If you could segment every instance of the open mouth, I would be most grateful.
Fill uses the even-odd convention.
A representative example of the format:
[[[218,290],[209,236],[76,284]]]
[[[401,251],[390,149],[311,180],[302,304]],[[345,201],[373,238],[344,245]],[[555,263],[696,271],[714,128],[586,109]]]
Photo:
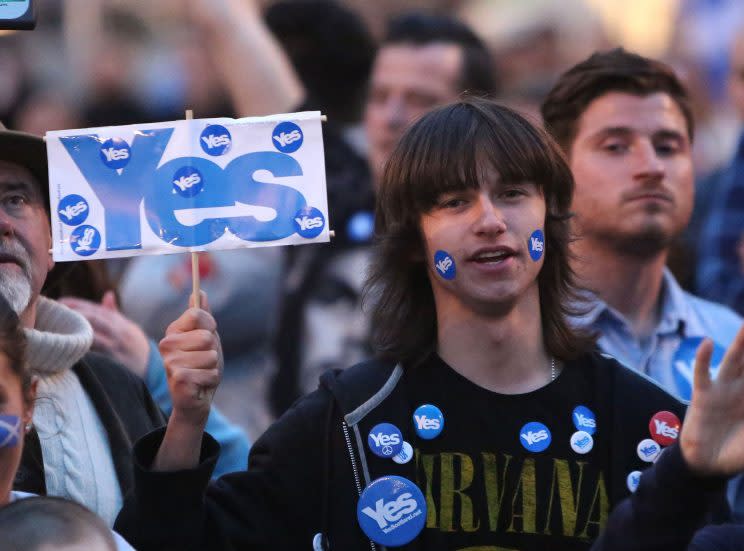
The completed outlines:
[[[492,250],[480,252],[474,255],[470,259],[471,261],[480,264],[498,264],[502,263],[509,258],[515,255],[514,251],[506,249],[500,249],[498,250]]]

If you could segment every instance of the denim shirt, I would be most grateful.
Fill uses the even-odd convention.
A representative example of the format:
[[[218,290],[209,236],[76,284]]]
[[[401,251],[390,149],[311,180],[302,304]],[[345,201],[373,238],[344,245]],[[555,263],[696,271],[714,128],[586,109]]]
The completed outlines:
[[[743,321],[741,317],[728,307],[699,298],[683,290],[679,285],[669,270],[665,269],[660,297],[661,305],[658,325],[650,336],[642,340],[633,335],[630,323],[621,314],[593,294],[587,297],[590,308],[585,314],[574,319],[574,325],[591,329],[599,333],[598,345],[602,351],[614,357],[625,366],[636,370],[654,380],[667,391],[684,401],[690,401],[692,386],[692,362],[698,341],[710,337],[716,345],[711,367],[711,375],[717,375],[717,363],[733,340]],[[728,489],[728,499],[733,509],[735,518],[744,519],[744,479],[739,476],[731,480]]]

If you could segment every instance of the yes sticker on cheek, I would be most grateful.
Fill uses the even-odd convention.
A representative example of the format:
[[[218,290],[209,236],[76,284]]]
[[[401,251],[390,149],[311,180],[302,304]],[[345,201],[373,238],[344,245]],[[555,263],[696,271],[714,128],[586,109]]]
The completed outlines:
[[[544,252],[545,244],[545,239],[542,230],[538,229],[533,232],[530,237],[528,242],[529,254],[533,261],[538,261],[542,256]]]
[[[14,447],[18,445],[21,435],[21,421],[20,416],[4,414],[0,414],[0,448]]]
[[[437,272],[443,279],[450,280],[454,279],[456,274],[456,266],[453,257],[443,250],[438,250],[434,256],[434,265]]]

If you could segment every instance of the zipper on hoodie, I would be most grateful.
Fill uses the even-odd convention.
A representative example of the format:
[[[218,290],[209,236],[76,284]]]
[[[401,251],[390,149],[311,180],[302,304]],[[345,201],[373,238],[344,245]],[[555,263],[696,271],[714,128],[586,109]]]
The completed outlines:
[[[344,420],[342,423],[342,428],[350,459],[353,473],[358,495],[361,496],[362,488],[357,466],[349,433],[347,424]],[[376,544],[370,540],[370,546],[372,551],[376,551]]]

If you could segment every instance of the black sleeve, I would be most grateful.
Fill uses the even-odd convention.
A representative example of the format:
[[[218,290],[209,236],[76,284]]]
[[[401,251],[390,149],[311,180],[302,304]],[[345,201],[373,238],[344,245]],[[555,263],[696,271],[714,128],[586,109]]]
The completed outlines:
[[[717,504],[725,485],[725,477],[700,477],[691,472],[684,460],[679,445],[675,444],[666,449],[652,467],[643,472],[637,491],[628,498],[619,503],[610,516],[606,528],[592,547],[591,551],[641,551],[685,549],[710,510]]]
[[[254,445],[250,453],[248,471],[231,473],[210,484],[209,480],[219,452],[219,446],[210,436],[205,435],[199,464],[196,469],[174,472],[156,472],[149,469],[165,434],[163,429],[146,436],[135,445],[135,488],[126,501],[114,527],[139,551],[170,549],[195,550],[303,548],[309,546],[320,525],[321,467],[323,459],[324,414],[330,403],[330,394],[318,390],[301,401],[270,428]]]

